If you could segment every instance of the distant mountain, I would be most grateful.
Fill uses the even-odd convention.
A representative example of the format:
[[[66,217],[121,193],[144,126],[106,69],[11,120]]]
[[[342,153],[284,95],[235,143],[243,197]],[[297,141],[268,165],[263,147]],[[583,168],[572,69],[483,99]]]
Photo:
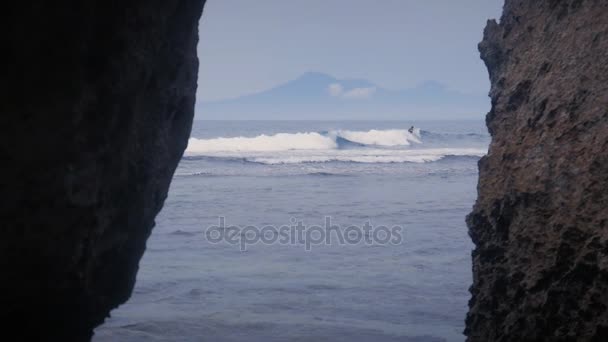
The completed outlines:
[[[262,92],[227,100],[198,103],[196,109],[197,119],[274,119],[278,120],[333,119],[434,119],[481,118],[489,108],[489,98],[485,95],[470,95],[454,91],[437,82],[431,81],[423,83],[414,88],[400,91],[390,90],[378,86],[367,80],[359,79],[337,79],[324,73],[308,72],[296,79]]]

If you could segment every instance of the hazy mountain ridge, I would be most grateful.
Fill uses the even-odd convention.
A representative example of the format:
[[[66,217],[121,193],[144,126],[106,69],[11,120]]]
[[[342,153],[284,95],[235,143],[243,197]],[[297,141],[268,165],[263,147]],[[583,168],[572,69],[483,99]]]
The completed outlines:
[[[197,103],[197,119],[430,119],[448,115],[454,118],[481,118],[489,109],[489,98],[484,94],[465,94],[452,90],[437,82],[429,81],[410,89],[402,90],[389,90],[364,79],[339,79],[323,73],[309,72],[293,80],[264,91],[232,99]]]

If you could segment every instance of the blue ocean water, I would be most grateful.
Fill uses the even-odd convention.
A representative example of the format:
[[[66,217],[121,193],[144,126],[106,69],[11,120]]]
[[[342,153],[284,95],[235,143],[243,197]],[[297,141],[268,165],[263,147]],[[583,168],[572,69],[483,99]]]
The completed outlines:
[[[106,324],[96,330],[95,342],[110,341],[461,341],[471,280],[471,247],[464,221],[476,197],[477,161],[487,150],[489,135],[481,121],[382,122],[360,121],[196,121],[188,149],[176,172],[170,193],[141,263],[136,287],[130,301],[113,312]],[[342,232],[350,226],[362,226],[367,222],[373,226],[400,227],[402,239],[397,243],[374,244],[329,242],[306,246],[299,241],[265,243],[260,241],[247,245],[211,241],[206,229],[218,225],[221,216],[229,226],[280,227],[298,222],[323,227],[328,217]],[[408,130],[411,124],[416,127],[411,134]]]

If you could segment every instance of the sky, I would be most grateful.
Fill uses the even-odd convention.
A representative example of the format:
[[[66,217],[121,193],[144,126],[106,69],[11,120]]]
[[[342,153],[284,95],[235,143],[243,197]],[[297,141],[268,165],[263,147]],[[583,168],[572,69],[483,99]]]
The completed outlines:
[[[198,101],[210,101],[233,98],[265,90],[295,78],[308,71],[324,72],[339,78],[362,78],[389,89],[407,89],[429,80],[440,82],[451,89],[470,94],[487,93],[489,86],[487,72],[477,50],[487,19],[500,17],[503,0],[258,0],[208,0],[200,24],[200,40],[198,50],[200,62]]]

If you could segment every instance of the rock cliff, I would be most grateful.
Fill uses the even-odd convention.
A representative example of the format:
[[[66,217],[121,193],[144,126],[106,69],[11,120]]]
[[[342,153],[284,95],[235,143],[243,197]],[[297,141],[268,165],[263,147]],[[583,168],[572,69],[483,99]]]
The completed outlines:
[[[22,341],[89,341],[94,327],[102,322],[110,310],[129,298],[146,241],[154,224],[154,217],[162,207],[172,175],[187,143],[193,116],[198,65],[196,53],[198,23],[205,0],[139,0],[35,1],[11,1],[4,6],[2,37],[3,70],[0,82],[0,161],[1,226],[0,231],[0,307],[0,325],[4,336],[19,336]]]
[[[476,246],[473,255],[474,280],[465,333],[470,341],[605,340],[608,335],[608,109],[608,2],[603,0],[541,0],[537,1],[507,0],[500,23],[489,21],[479,48],[490,74],[492,108],[486,119],[492,140],[488,155],[479,162],[478,200],[467,220],[470,235]]]

